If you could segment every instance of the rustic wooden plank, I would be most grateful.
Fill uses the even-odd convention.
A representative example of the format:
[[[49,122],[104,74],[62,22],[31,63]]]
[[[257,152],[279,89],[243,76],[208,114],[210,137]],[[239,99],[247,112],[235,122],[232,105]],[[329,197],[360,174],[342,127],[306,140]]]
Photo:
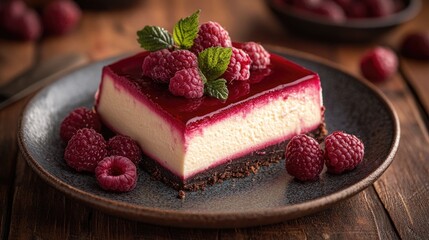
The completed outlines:
[[[423,239],[429,235],[429,226],[425,217],[429,215],[429,209],[426,202],[429,197],[429,167],[426,160],[429,159],[429,140],[427,131],[417,108],[415,100],[401,77],[400,72],[391,79],[383,84],[376,85],[384,92],[395,108],[399,116],[401,128],[401,141],[395,159],[390,167],[374,185],[377,192],[396,228],[401,238],[406,239]],[[344,66],[354,73],[359,74],[358,69],[358,62],[362,52],[367,49],[364,47],[349,46],[351,47],[341,48],[341,52],[339,60]]]
[[[419,100],[423,107],[427,115],[429,112],[429,94],[426,93],[429,88],[429,61],[416,60],[403,58],[401,60],[402,65],[402,69],[404,76],[411,85],[415,91],[418,96]]]
[[[17,170],[17,175],[14,193],[13,214],[12,213],[9,239],[66,239],[78,239],[83,234],[87,233],[89,225],[88,221],[89,211],[74,201],[72,201],[59,194],[44,182],[28,167],[21,155],[18,159]],[[79,221],[79,224],[71,224],[66,220]]]
[[[0,193],[1,210],[0,215],[1,219],[0,224],[0,236],[5,237],[9,231],[8,227],[9,225],[11,211],[9,203],[12,201],[10,191],[14,181],[16,158],[18,149],[17,142],[17,133],[19,117],[25,104],[28,100],[28,97],[0,111],[0,146],[2,146],[0,149],[0,165],[2,166],[0,169],[0,184],[1,188]],[[34,42],[22,42],[0,39],[0,85],[10,81],[16,76],[30,68],[33,63],[35,52],[35,46]]]
[[[35,42],[24,42],[2,39],[0,37],[0,86],[5,83],[9,81],[20,73],[24,71],[32,65],[34,60],[35,50]]]
[[[391,100],[397,111],[401,122],[401,143],[396,157],[392,165],[380,179],[374,185],[377,191],[397,229],[403,239],[425,239],[429,234],[429,225],[426,217],[429,216],[429,209],[426,202],[429,198],[429,165],[426,163],[429,158],[429,140],[427,131],[416,107],[415,100],[408,94],[398,94],[396,84],[406,89],[403,82],[391,81],[383,90]]]
[[[9,107],[1,111],[0,112],[0,146],[2,146],[0,149],[1,162],[0,175],[0,182],[11,182],[14,174],[14,163],[16,158],[17,148],[16,136],[18,127],[18,121],[20,113],[19,106],[15,109],[16,106],[22,103],[16,103],[18,104]]]
[[[0,234],[0,238],[4,239],[8,235],[9,229],[9,210],[10,212],[9,205],[9,192],[10,187],[9,184],[5,183],[0,183]]]
[[[12,200],[12,195],[11,190],[14,182],[16,161],[18,149],[17,142],[17,137],[18,123],[21,112],[28,98],[27,98],[15,103],[0,111],[0,159],[0,211],[0,238],[6,237],[9,231],[8,227],[10,222],[11,207],[10,203]]]
[[[323,239],[398,239],[386,213],[382,210],[383,206],[378,199],[373,187],[369,188],[355,196],[338,204],[336,204],[331,208],[313,215],[275,225],[244,229],[222,230],[220,234],[221,239]]]

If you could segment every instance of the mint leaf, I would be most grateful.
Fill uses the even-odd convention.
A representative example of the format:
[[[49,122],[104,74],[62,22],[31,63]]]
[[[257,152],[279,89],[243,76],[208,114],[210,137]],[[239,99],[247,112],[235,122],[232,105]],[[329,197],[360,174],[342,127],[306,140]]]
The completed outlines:
[[[192,47],[194,40],[197,36],[198,32],[199,20],[199,16],[200,10],[198,10],[190,16],[183,19],[180,19],[176,24],[173,30],[173,37],[175,42],[179,47],[180,48],[184,49],[188,49]]]
[[[225,79],[215,79],[217,80],[209,81],[205,84],[205,91],[208,95],[222,100],[226,100],[228,97],[228,90]]]
[[[145,26],[143,29],[137,32],[138,39],[137,39],[141,46],[143,48],[149,51],[154,51],[173,47],[174,43],[172,38],[168,31],[160,27],[154,26]]]
[[[198,59],[198,63],[199,67],[204,75],[206,76],[208,81],[212,81],[220,77],[226,70],[230,62],[231,57],[232,53],[232,48],[215,47],[211,47],[206,49],[199,54]]]

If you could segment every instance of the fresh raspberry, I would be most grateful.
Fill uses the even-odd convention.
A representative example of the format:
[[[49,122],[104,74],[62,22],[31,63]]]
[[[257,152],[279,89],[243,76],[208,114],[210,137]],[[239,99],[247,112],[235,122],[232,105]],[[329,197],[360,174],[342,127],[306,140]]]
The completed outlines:
[[[363,2],[365,2],[368,8],[371,17],[384,17],[392,14],[395,10],[395,5],[392,0],[366,0]]]
[[[77,4],[72,1],[68,0],[56,0],[58,1],[53,1],[48,4],[43,10],[43,20],[44,26],[47,32],[54,34],[61,35],[69,32],[75,28],[80,19],[81,15],[81,11]]]
[[[119,135],[117,135],[108,140],[107,146],[108,144],[109,155],[112,156],[122,156],[126,157],[132,161],[136,165],[140,162],[142,153],[140,148],[136,141],[127,136]]]
[[[354,169],[362,160],[364,155],[364,146],[361,140],[359,140],[356,136],[339,131],[336,131],[331,134],[325,138],[325,162],[329,172],[337,174]]]
[[[254,42],[246,42],[241,45],[240,48],[241,49],[248,54],[251,60],[252,60],[251,69],[257,69],[266,68],[270,63],[270,54],[266,51],[262,45]]]
[[[188,50],[178,50],[171,52],[167,57],[168,64],[170,71],[172,74],[170,78],[174,76],[176,72],[183,69],[192,68],[197,68],[198,66],[197,56],[195,54]]]
[[[368,7],[364,2],[358,1],[352,1],[345,10],[347,17],[352,18],[358,19],[359,18],[364,18],[368,17],[369,12]]]
[[[26,4],[22,1],[21,0],[17,0],[13,1],[10,1],[5,3],[1,3],[0,26],[4,27],[7,30],[11,30],[9,29],[14,28],[13,20],[18,18],[24,14],[26,12],[27,8]]]
[[[250,68],[252,61],[248,54],[242,50],[234,47],[232,47],[232,55],[228,67],[223,75],[224,78],[228,81],[239,80],[243,81],[244,80],[248,80],[250,76]]]
[[[77,131],[78,130],[84,128],[91,128],[98,132],[101,132],[101,123],[99,117],[95,112],[84,107],[79,108],[75,109],[71,112],[69,114],[62,122],[60,128],[60,134],[61,138],[64,142],[68,142]]]
[[[40,19],[36,12],[32,9],[27,8],[24,2],[20,1],[10,1],[3,6],[2,13],[0,17],[1,27],[13,36],[13,37],[24,40],[35,40],[39,38],[42,32],[41,27]]]
[[[341,22],[345,20],[345,16],[344,11],[337,3],[330,0],[293,0],[290,4],[292,5],[292,9],[298,13],[307,14],[314,14],[336,22]]]
[[[24,14],[19,17],[15,19],[11,19],[11,21],[13,21],[14,28],[10,30],[11,33],[18,38],[24,40],[36,40],[41,36],[42,30],[41,23],[39,17],[36,12],[32,9],[27,9]]]
[[[376,82],[380,82],[386,80],[390,77],[397,71],[398,65],[398,60],[396,54],[392,50],[382,47],[377,47],[372,49],[365,53],[361,59],[360,66],[361,71],[364,77],[365,77],[369,80]]]
[[[198,35],[195,39],[192,48],[191,46],[191,51],[198,55],[201,52],[205,49],[211,47],[219,46],[224,47],[232,47],[231,40],[228,33],[219,23],[210,21],[200,25]]]
[[[178,96],[183,96],[186,98],[199,98],[203,96],[204,90],[204,84],[200,75],[198,68],[187,68],[189,69],[184,69],[177,72],[176,73],[173,78],[171,78],[169,85],[169,89],[172,94]]]
[[[168,83],[170,79],[174,76],[177,71],[188,68],[194,68],[198,67],[197,55],[188,50],[178,50],[171,52],[165,49],[156,51],[149,54],[145,59],[142,66],[143,75],[151,77],[151,78],[161,82]]]
[[[318,6],[310,10],[313,13],[317,15],[325,18],[334,22],[342,22],[346,19],[344,11],[339,5],[334,2],[330,1],[326,1],[324,2]]]
[[[311,181],[319,179],[319,175],[323,169],[324,163],[323,152],[320,147],[316,140],[306,135],[302,134],[296,136],[291,139],[286,148],[285,156],[286,162],[286,169],[288,173],[296,178],[301,181]]]
[[[150,53],[144,60],[142,65],[142,69],[143,75],[147,76],[155,80],[162,82],[167,83],[172,76],[167,58],[170,54],[170,51],[166,49],[162,49],[162,50],[155,51]]]
[[[82,171],[93,172],[95,169],[99,161],[100,161],[107,156],[107,146],[106,142],[101,134],[97,133],[94,129],[84,128],[78,130],[74,136],[70,139],[64,153],[64,158],[67,164],[71,167],[80,172]]]
[[[420,32],[415,32],[407,34],[403,41],[401,45],[401,51],[405,56],[418,59],[424,59],[429,60],[429,31],[422,31]]]
[[[301,9],[311,9],[322,4],[323,2],[323,0],[289,0],[288,3],[289,4],[296,8]]]
[[[125,157],[121,156],[111,156],[105,158],[99,162],[95,170],[95,175],[98,183],[100,187],[107,191],[122,192],[126,192],[130,191],[135,188],[137,181],[137,169],[135,165],[132,161]]]
[[[344,10],[354,1],[352,0],[335,0],[333,1],[337,4]]]

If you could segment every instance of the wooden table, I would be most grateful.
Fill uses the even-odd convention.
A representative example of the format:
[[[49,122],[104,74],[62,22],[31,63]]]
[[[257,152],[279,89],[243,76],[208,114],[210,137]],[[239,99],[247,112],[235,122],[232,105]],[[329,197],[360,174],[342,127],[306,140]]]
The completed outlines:
[[[310,216],[273,225],[239,229],[184,229],[158,226],[126,220],[105,214],[69,198],[43,181],[34,173],[20,154],[17,143],[18,124],[22,110],[29,98],[20,101],[0,111],[0,239],[130,239],[139,238],[162,239],[314,239],[427,239],[429,235],[429,206],[429,140],[428,136],[429,118],[429,62],[400,58],[400,71],[389,81],[378,86],[393,104],[400,118],[401,140],[397,154],[391,166],[374,184],[358,194],[326,210]],[[158,25],[171,29],[176,20],[191,13],[198,8],[202,9],[201,21],[215,20],[221,23],[236,41],[255,41],[287,47],[315,54],[340,64],[344,69],[359,75],[358,62],[363,51],[378,44],[386,44],[397,47],[403,34],[412,29],[427,29],[429,21],[429,3],[425,1],[423,8],[417,18],[371,42],[355,44],[341,44],[315,41],[295,36],[286,31],[274,17],[262,1],[196,0],[189,1],[145,0],[131,9],[112,12],[85,12],[78,28],[69,35],[62,37],[46,37],[37,42],[19,42],[8,40],[0,40],[0,84],[10,81],[13,77],[35,64],[57,55],[73,52],[83,53],[94,61],[122,53],[138,50],[135,32],[145,25]]]

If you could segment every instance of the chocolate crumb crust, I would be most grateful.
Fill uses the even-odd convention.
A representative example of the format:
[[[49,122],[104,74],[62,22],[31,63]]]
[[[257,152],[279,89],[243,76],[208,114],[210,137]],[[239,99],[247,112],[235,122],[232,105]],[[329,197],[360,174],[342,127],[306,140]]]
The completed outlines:
[[[184,181],[176,176],[152,159],[146,156],[145,155],[140,163],[143,169],[149,173],[155,180],[159,180],[177,190],[179,190],[178,198],[182,199],[186,196],[184,191],[194,191],[203,190],[207,187],[231,178],[240,178],[248,176],[252,174],[256,174],[261,167],[270,165],[274,163],[278,163],[284,156],[285,147],[290,140],[287,140],[278,144],[272,145],[260,150],[255,151],[249,154],[239,158],[230,160],[223,164],[209,170],[200,173],[191,178]],[[325,123],[322,123],[317,129],[307,134],[320,142],[327,136],[327,131]]]

